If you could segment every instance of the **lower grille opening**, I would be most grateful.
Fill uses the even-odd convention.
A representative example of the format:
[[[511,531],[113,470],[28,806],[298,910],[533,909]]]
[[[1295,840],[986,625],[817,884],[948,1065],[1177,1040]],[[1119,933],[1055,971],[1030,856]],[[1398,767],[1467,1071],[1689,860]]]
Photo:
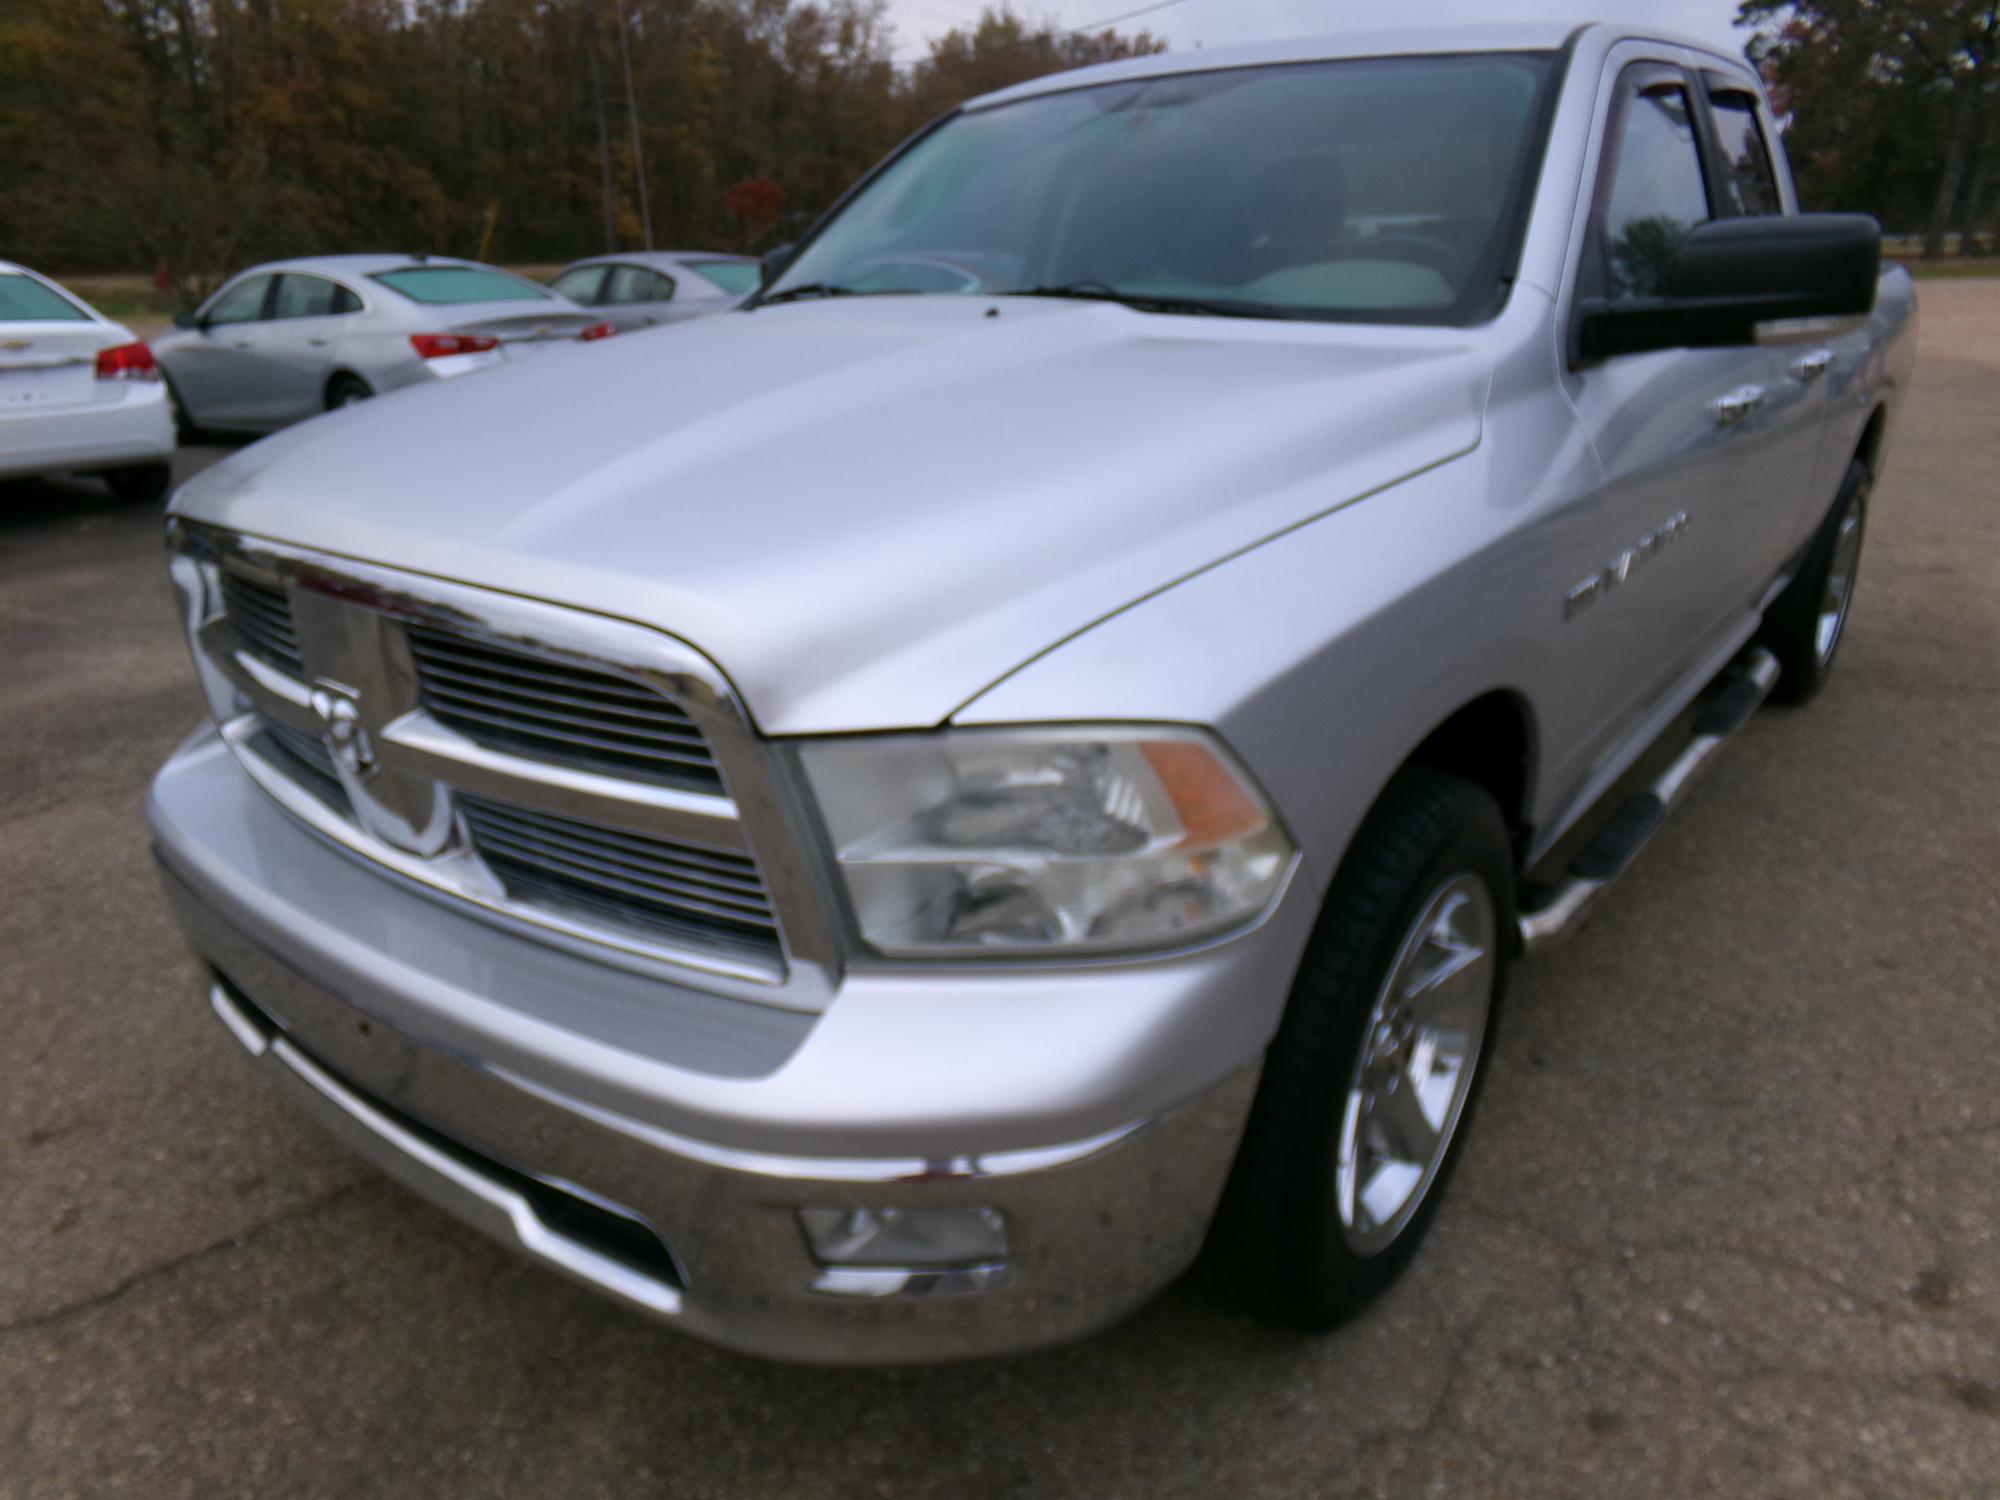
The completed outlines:
[[[259,722],[263,746],[293,778],[335,809],[346,813],[350,807],[349,799],[337,773],[331,753],[318,737],[295,729],[267,716],[259,715]]]
[[[523,1172],[474,1149],[415,1118],[364,1089],[288,1037],[288,1043],[311,1058],[316,1066],[339,1079],[341,1085],[405,1130],[473,1172],[521,1195],[550,1230],[659,1283],[685,1289],[681,1270],[660,1234],[641,1218],[582,1191]],[[215,979],[242,1008],[274,1036],[283,1033],[280,1024],[219,971]]]

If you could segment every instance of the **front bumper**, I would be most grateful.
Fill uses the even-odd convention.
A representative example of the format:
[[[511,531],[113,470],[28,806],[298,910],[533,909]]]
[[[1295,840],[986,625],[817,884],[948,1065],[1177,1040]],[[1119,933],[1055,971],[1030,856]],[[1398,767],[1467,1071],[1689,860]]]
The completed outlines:
[[[168,895],[188,938],[216,975],[215,1008],[281,1093],[386,1172],[473,1225],[615,1298],[717,1343],[772,1358],[850,1364],[967,1358],[1061,1342],[1116,1320],[1182,1271],[1197,1253],[1226,1179],[1309,912],[1294,892],[1261,930],[1189,958],[1065,975],[852,976],[822,1017],[699,995],[560,951],[406,888],[313,837],[269,802],[210,734],[193,741],[160,773],[149,808]],[[799,1208],[998,1208],[1007,1222],[1005,1262],[942,1272],[828,1271],[811,1256],[795,1217]],[[657,1251],[633,1256],[615,1231],[637,1223]]]

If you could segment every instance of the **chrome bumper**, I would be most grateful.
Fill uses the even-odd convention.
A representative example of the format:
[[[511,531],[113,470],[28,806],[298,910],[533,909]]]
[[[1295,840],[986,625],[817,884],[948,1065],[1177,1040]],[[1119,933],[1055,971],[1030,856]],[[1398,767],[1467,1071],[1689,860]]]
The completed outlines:
[[[171,781],[241,777],[226,757],[207,758],[199,741],[164,771],[151,808],[166,890],[185,934],[218,978],[211,1003],[265,1078],[293,1104],[383,1171],[477,1228],[623,1303],[714,1342],[765,1357],[830,1364],[921,1362],[1004,1353],[1079,1337],[1124,1315],[1181,1272],[1197,1254],[1227,1176],[1255,1087],[1261,1038],[1192,1092],[1063,1138],[1022,1138],[1019,1122],[910,1124],[893,1067],[849,1093],[897,1124],[893,1133],[789,1129],[771,1143],[699,1128],[699,1116],[666,1112],[675,1100],[610,1094],[569,1070],[536,1066],[520,1048],[478,1045],[415,1006],[407,980],[314,927],[329,914],[266,905],[300,863],[330,858],[373,884],[375,906],[463,965],[455,914],[358,866],[301,831],[246,782],[241,805],[202,804]],[[800,1208],[997,1208],[1007,1224],[1005,1262],[932,1271],[890,1267],[830,1269],[813,1259],[796,1219]],[[708,1042],[707,1065],[735,1075],[718,1081],[777,1101],[803,1072],[829,1018],[775,1016],[749,1023],[780,1028],[741,1045]],[[941,1058],[960,1064],[962,1095],[1000,1082],[980,1077],[979,999],[969,995],[954,1029],[961,1057],[934,1049],[909,1086],[934,1098]],[[1265,962],[1290,963],[1283,952],[1223,966],[1208,997],[1242,1023]],[[213,857],[230,846],[223,813],[255,832],[260,895],[219,876]],[[1089,1032],[1047,1037],[1052,1075],[1094,1040]],[[973,1121],[997,1118],[998,1101],[961,1098]],[[205,848],[187,821],[195,810],[215,819]],[[1088,1021],[1099,994],[1076,994],[1074,1014]],[[312,886],[337,904],[332,865]],[[478,966],[504,985],[500,953]],[[483,927],[478,942],[527,942]]]

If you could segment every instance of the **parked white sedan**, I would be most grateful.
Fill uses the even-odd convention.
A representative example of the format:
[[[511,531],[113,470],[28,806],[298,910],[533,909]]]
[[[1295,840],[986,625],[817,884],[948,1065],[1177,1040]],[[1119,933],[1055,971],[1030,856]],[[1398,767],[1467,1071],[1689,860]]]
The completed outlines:
[[[119,498],[149,501],[161,500],[169,487],[175,428],[151,350],[124,326],[111,321],[54,282],[12,262],[0,261],[0,479],[72,472],[100,474]]]

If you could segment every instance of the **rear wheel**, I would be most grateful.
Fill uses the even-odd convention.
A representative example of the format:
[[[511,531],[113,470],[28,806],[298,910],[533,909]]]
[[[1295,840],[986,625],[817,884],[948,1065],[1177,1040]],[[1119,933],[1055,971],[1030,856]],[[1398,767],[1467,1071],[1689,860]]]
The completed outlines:
[[[1779,660],[1781,674],[1771,697],[1781,703],[1802,704],[1817,694],[1830,676],[1847,625],[1864,538],[1872,477],[1867,466],[1858,459],[1851,462],[1835,504],[1813,539],[1797,575],[1768,610],[1760,638]]]
[[[1219,1267],[1247,1302],[1267,1314],[1307,1328],[1326,1328],[1354,1314],[1388,1287],[1407,1265],[1429,1225],[1466,1133],[1504,991],[1514,919],[1514,862],[1503,818],[1490,795],[1458,778],[1420,767],[1402,771],[1371,812],[1336,877],[1273,1047],[1214,1237]]]
[[[374,395],[371,387],[359,377],[349,374],[341,374],[335,376],[329,383],[326,396],[326,409],[332,410],[366,401]]]
[[[171,485],[171,468],[166,463],[131,466],[107,471],[102,476],[114,496],[119,500],[137,503],[153,503],[164,499]]]

